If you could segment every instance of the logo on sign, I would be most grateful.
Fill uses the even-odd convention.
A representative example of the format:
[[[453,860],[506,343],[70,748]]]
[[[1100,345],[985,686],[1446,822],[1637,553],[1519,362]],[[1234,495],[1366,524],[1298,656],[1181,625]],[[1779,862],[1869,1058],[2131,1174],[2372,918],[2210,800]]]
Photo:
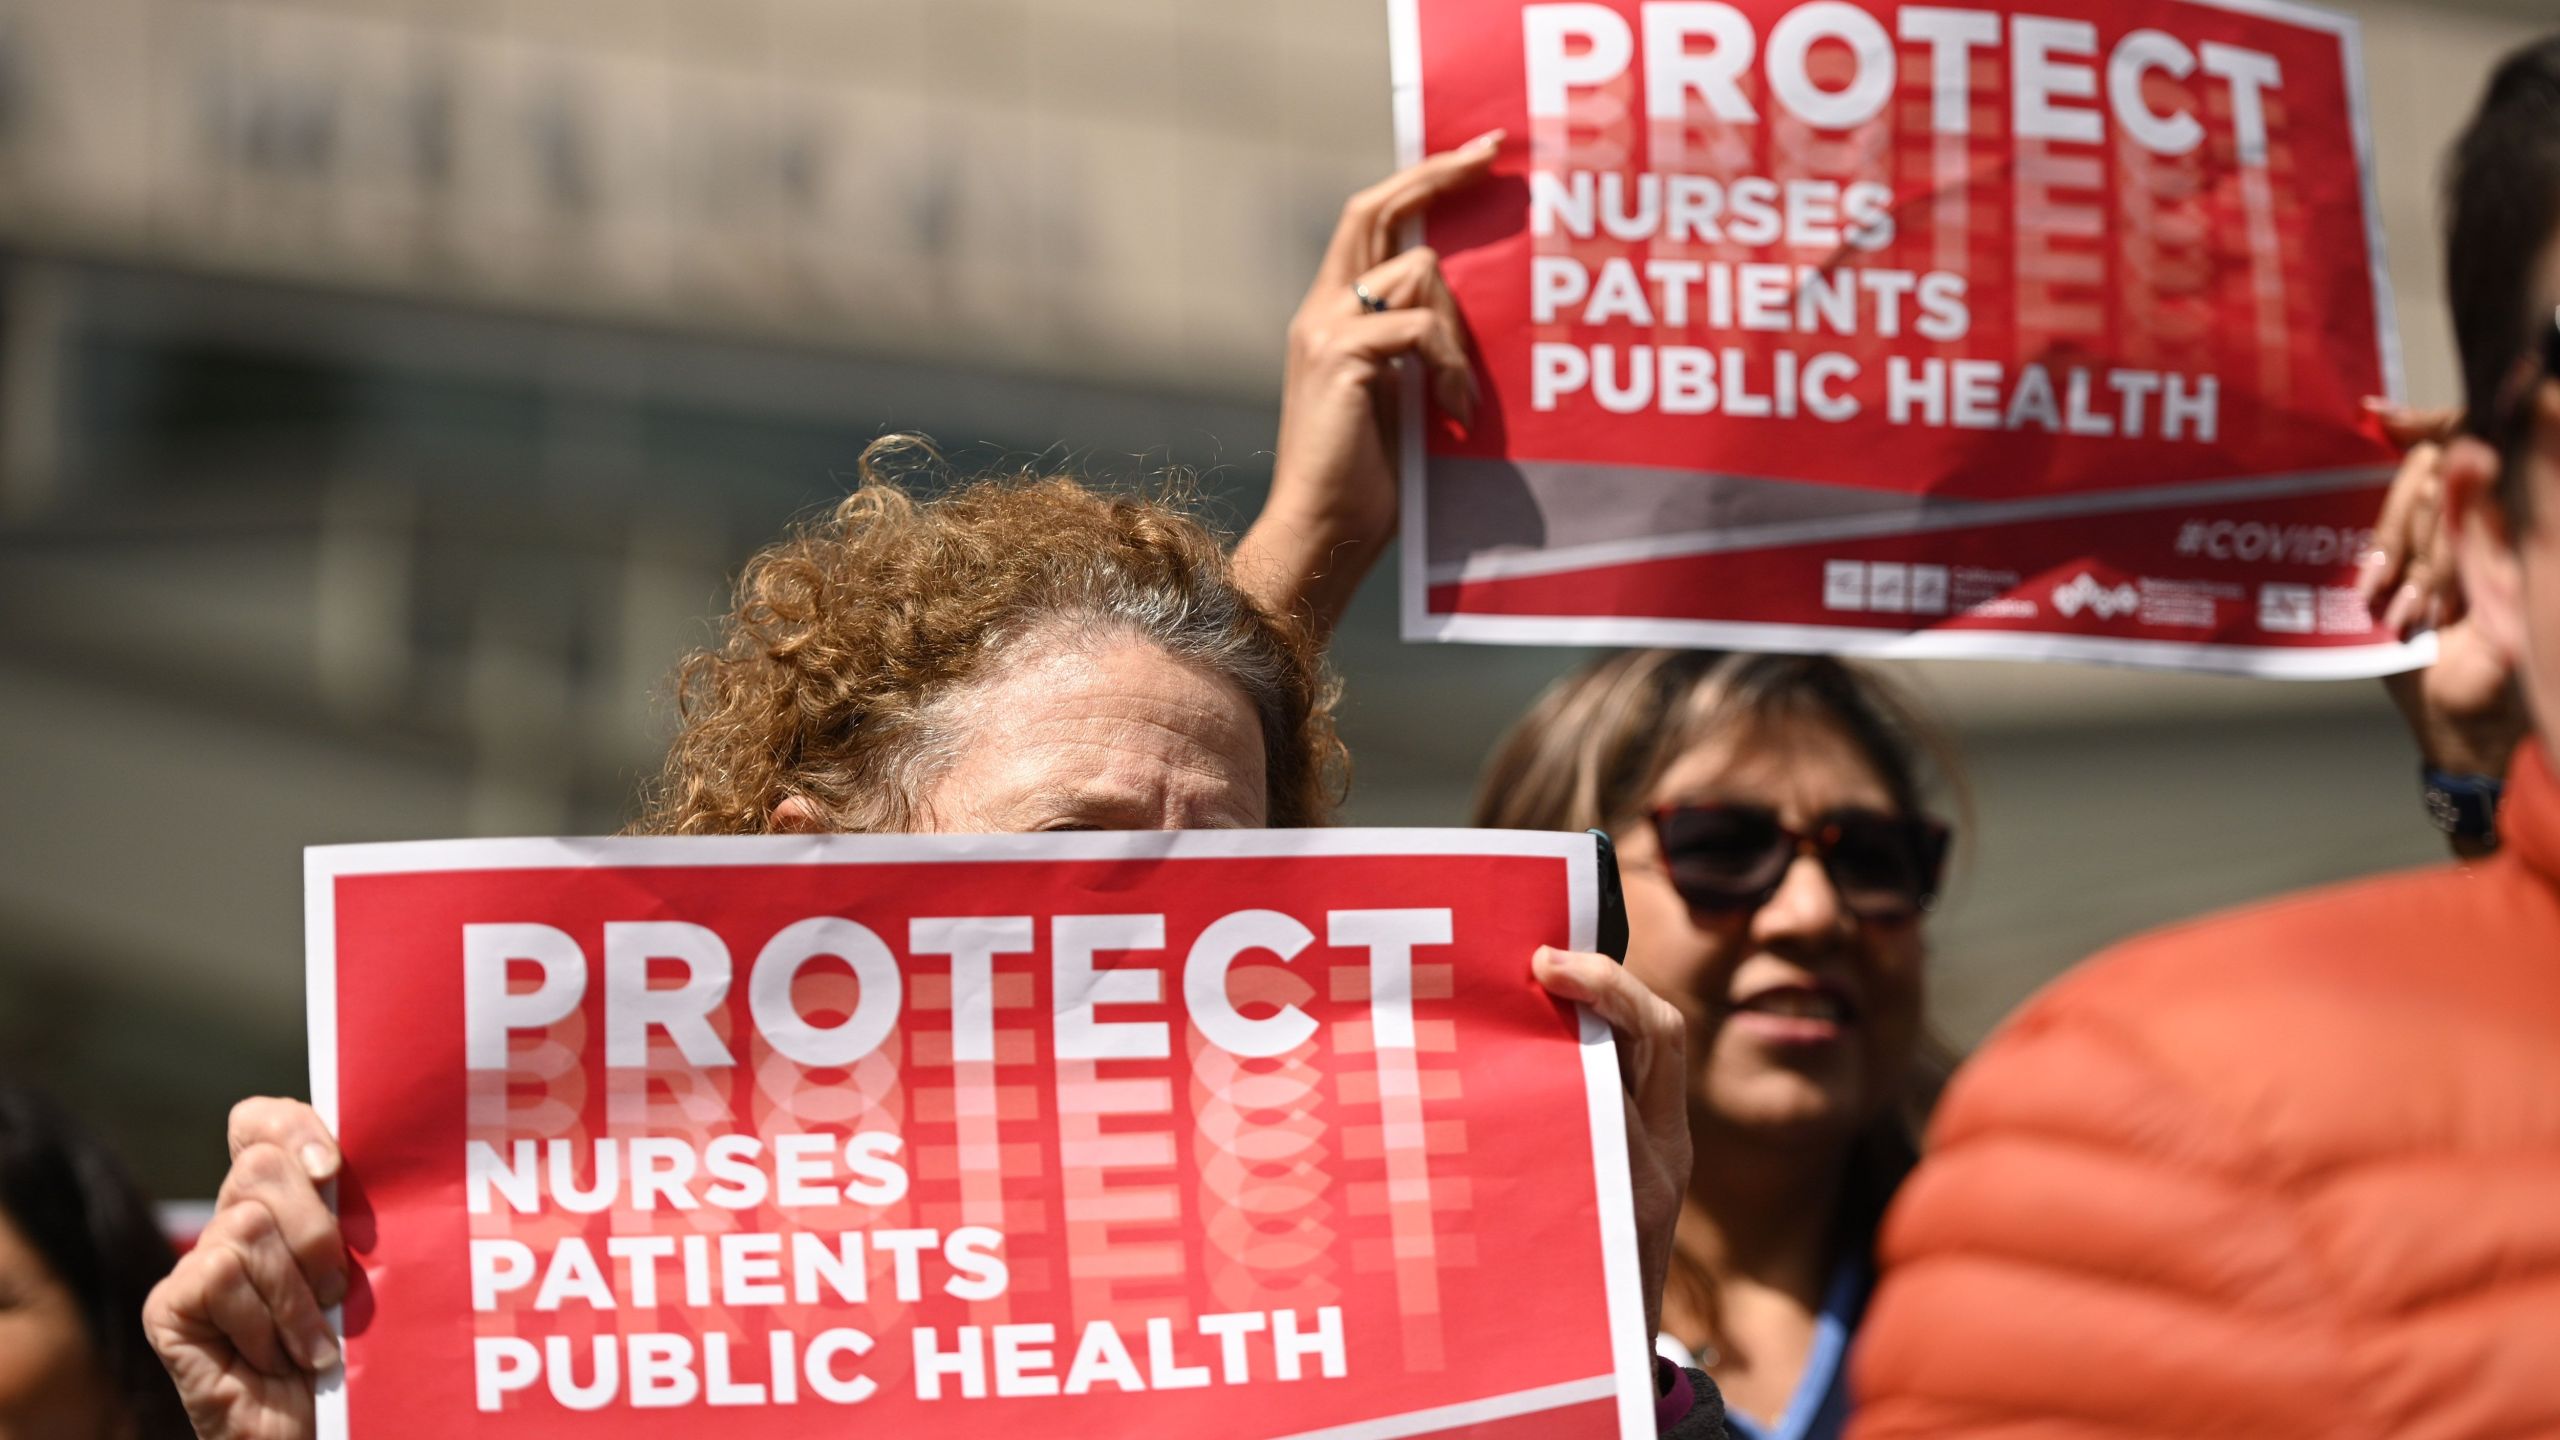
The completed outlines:
[[[1886,612],[1908,612],[1911,608],[1909,567],[1905,563],[1879,562],[1870,564],[1868,576],[1868,605],[1871,610]]]
[[[1865,608],[1867,592],[1866,567],[1863,562],[1835,560],[1826,562],[1824,574],[1824,603],[1826,608],[1837,610],[1857,610]]]
[[[2139,606],[2139,592],[2129,583],[2109,587],[2098,582],[2091,573],[2084,571],[2071,581],[2053,591],[2052,602],[2057,611],[2067,618],[2075,618],[2085,609],[2099,620],[2109,620],[2130,614]]]

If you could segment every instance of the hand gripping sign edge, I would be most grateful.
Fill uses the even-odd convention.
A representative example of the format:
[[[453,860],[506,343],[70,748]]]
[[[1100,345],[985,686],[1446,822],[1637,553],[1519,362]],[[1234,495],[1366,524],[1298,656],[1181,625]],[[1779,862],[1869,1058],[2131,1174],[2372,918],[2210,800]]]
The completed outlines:
[[[867,836],[465,841],[310,848],[306,853],[307,984],[314,1107],[334,1131],[342,1125],[338,885],[344,879],[434,872],[668,867],[952,863],[1042,860],[1179,860],[1279,856],[1519,856],[1564,859],[1571,946],[1587,949],[1594,944],[1599,899],[1589,838],[1515,832],[1344,831],[1290,832],[1142,832],[1038,836]],[[1607,1026],[1585,1011],[1579,1016],[1580,1060],[1598,1204],[1597,1226],[1608,1315],[1610,1371],[1570,1385],[1470,1397],[1418,1387],[1412,1410],[1304,1432],[1331,1440],[1383,1440],[1613,1398],[1616,1434],[1651,1434],[1651,1405],[1614,1045]],[[322,1379],[317,1397],[320,1434],[333,1438],[351,1433],[346,1371],[343,1366]],[[331,1326],[343,1332],[344,1316],[332,1313]]]

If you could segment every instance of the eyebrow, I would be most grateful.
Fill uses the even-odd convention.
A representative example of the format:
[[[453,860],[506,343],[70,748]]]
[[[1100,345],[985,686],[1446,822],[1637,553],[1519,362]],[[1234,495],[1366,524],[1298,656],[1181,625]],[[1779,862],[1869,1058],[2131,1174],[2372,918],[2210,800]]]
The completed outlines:
[[[1131,828],[1124,822],[1149,807],[1146,797],[1125,787],[1096,784],[1047,784],[1036,786],[1002,807],[1001,813],[1018,828],[1029,830],[1040,823],[1062,820],[1094,824],[1107,828]]]
[[[1050,822],[1065,820],[1105,829],[1155,829],[1159,810],[1155,797],[1127,787],[1102,783],[1082,784],[1047,784],[1034,788],[1002,807],[1001,813],[1011,829],[1029,830]],[[1202,822],[1182,828],[1242,829],[1255,827],[1233,805],[1220,805],[1206,813],[1188,817]]]

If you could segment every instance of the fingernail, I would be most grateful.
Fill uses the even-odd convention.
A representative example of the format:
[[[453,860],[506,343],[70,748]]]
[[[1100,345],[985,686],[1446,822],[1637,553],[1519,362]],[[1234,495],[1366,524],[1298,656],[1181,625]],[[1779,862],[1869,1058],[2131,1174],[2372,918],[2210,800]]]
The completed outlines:
[[[2379,413],[2387,411],[2393,408],[2387,398],[2379,396],[2365,396],[2360,403],[2362,408],[2369,412]]]
[[[2375,603],[2387,557],[2383,551],[2378,548],[2366,551],[2358,563],[2355,587],[2363,603],[2369,608]]]
[[[1439,386],[1439,399],[1445,413],[1463,429],[1472,419],[1472,404],[1464,383],[1455,375],[1445,375]]]
[[[335,1307],[345,1300],[347,1286],[344,1277],[332,1274],[321,1276],[314,1286],[315,1297],[324,1308]]]
[[[310,1341],[308,1346],[310,1366],[314,1371],[325,1371],[336,1365],[340,1357],[338,1348],[333,1339],[324,1333]]]
[[[1498,150],[1508,133],[1504,128],[1497,127],[1486,132],[1467,142],[1461,149],[1470,153],[1479,152],[1490,153]]]
[[[315,1141],[303,1146],[299,1153],[307,1175],[314,1180],[325,1180],[333,1171],[333,1159],[328,1149]]]

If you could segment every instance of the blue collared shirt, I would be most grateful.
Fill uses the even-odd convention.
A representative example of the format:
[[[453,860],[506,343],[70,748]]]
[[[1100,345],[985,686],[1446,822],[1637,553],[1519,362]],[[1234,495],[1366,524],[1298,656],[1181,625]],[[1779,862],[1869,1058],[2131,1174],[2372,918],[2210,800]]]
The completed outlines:
[[[1736,1440],[1836,1440],[1844,1433],[1850,1413],[1847,1358],[1849,1342],[1860,1322],[1874,1278],[1863,1257],[1852,1257],[1835,1268],[1818,1316],[1812,1346],[1784,1414],[1772,1424],[1727,1407],[1727,1424]],[[1666,1335],[1657,1338],[1657,1350],[1682,1365],[1696,1365],[1696,1360],[1678,1341]]]

